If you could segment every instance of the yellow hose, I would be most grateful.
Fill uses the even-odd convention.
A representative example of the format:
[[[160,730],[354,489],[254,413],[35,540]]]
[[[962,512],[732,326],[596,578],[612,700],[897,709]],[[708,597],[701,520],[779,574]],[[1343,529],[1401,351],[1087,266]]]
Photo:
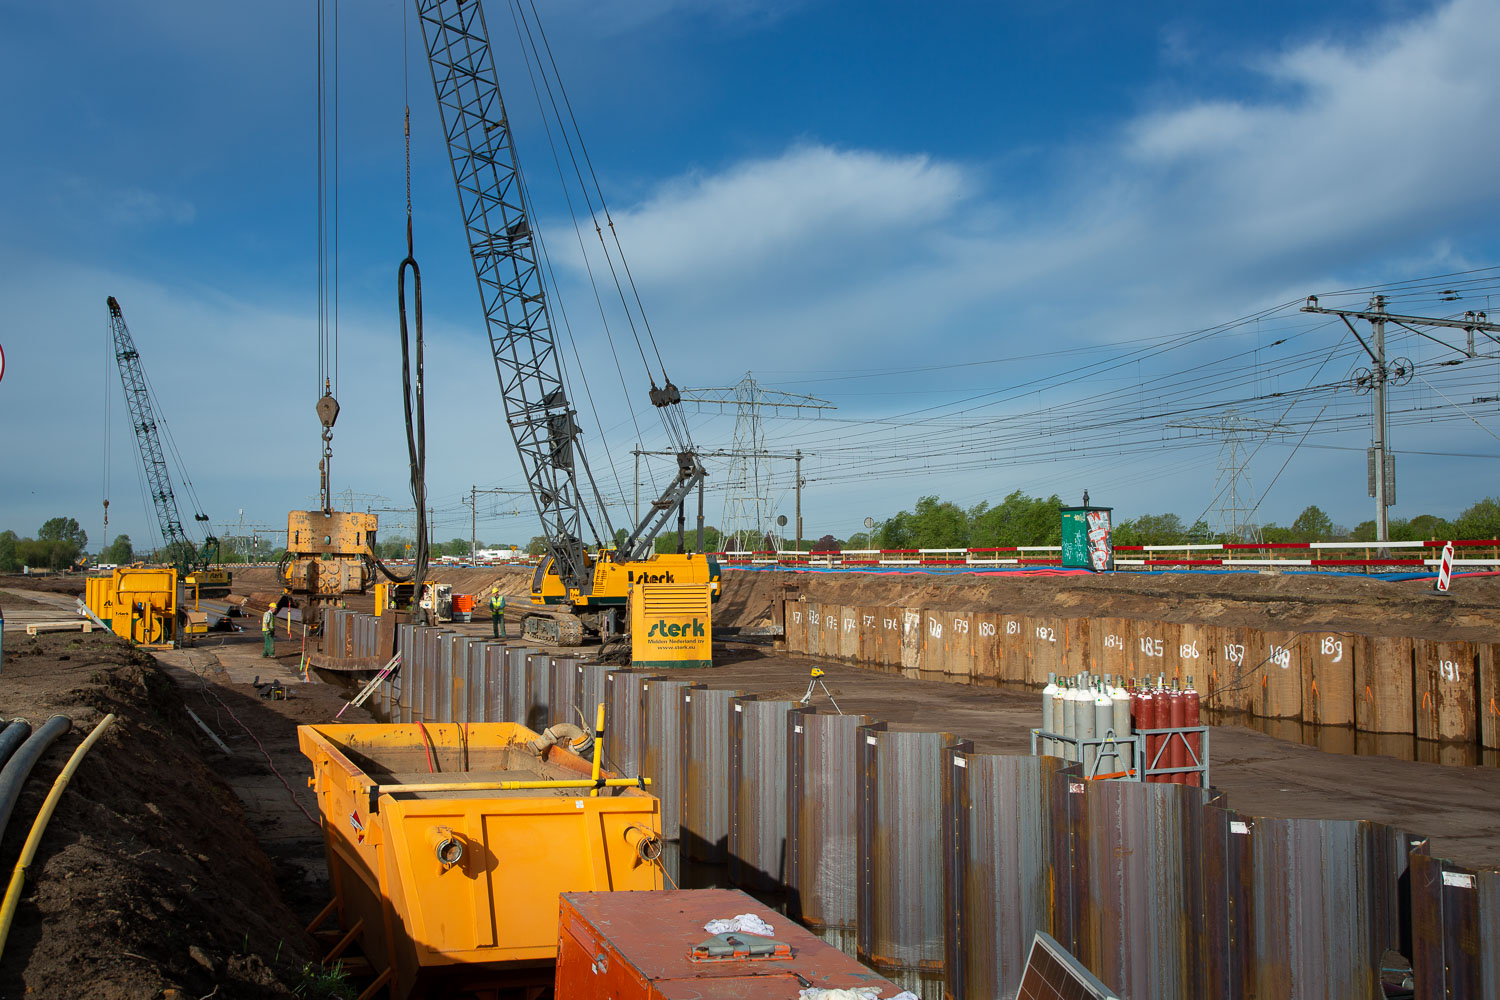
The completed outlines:
[[[3,953],[16,912],[29,868],[39,846],[41,838],[70,779],[92,746],[116,719],[112,712],[104,718],[76,749],[55,781],[34,822],[14,870],[0,909],[0,957]]]

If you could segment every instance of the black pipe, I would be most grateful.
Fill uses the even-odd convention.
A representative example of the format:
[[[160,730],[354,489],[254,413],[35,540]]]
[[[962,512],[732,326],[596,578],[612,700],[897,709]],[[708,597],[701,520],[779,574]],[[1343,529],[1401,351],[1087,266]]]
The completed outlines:
[[[68,716],[54,715],[25,741],[0,771],[0,842],[2,842],[11,816],[23,785],[37,761],[50,745],[70,730],[72,722]]]
[[[0,765],[4,764],[31,733],[31,724],[27,721],[19,718],[12,721],[0,734]]]

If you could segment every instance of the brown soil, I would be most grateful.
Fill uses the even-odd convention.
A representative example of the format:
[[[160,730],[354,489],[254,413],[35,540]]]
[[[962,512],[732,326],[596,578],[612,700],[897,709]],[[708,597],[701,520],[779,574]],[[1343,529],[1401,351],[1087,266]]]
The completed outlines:
[[[107,712],[117,720],[83,761],[61,799],[32,867],[0,971],[0,997],[148,998],[173,996],[263,997],[288,996],[312,950],[280,891],[281,876],[256,842],[239,799],[223,778],[225,768],[204,763],[212,747],[186,713],[182,691],[149,656],[106,633],[7,636],[0,700],[7,714],[25,716],[38,725],[54,713],[72,717],[74,729],[46,752],[27,784],[0,849],[0,869],[10,872],[41,803],[71,751]]]
[[[0,587],[73,596],[83,596],[86,576],[80,573],[38,575],[22,574],[8,574],[0,575]]]
[[[1426,638],[1492,640],[1500,638],[1500,577],[1458,578],[1449,597],[1433,595],[1430,583],[1382,581],[1347,575],[1131,573],[1103,575],[1057,576],[953,574],[798,573],[786,571],[728,571],[722,604],[743,619],[764,610],[790,586],[810,601],[862,606],[888,606],[1214,623],[1275,629],[1307,627]]]

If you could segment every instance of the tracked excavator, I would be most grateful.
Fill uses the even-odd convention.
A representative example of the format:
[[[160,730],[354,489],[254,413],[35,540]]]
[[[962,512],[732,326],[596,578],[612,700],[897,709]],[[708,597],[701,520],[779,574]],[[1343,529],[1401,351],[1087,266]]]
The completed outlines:
[[[714,601],[719,597],[719,567],[714,557],[702,552],[704,470],[689,434],[679,395],[653,342],[642,347],[650,403],[661,418],[676,455],[676,474],[620,544],[584,455],[575,405],[565,382],[540,260],[539,241],[498,80],[482,5],[474,0],[415,0],[506,415],[548,547],[531,580],[530,599],[537,610],[523,617],[524,636],[563,647],[581,644],[587,632],[609,637],[624,630],[629,589],[637,583],[709,583]],[[698,498],[696,551],[684,551],[686,504],[695,491]],[[641,304],[632,283],[622,284],[613,258],[609,263],[628,318]],[[656,554],[655,541],[676,514],[677,552]],[[574,172],[590,203],[608,215],[596,180],[588,191],[583,174],[592,178],[592,168]],[[623,267],[623,251],[615,237],[614,248]],[[654,370],[646,359],[653,352],[659,365]],[[640,327],[651,338],[642,311]],[[629,324],[641,346],[639,327]],[[605,233],[595,224],[602,247]]]

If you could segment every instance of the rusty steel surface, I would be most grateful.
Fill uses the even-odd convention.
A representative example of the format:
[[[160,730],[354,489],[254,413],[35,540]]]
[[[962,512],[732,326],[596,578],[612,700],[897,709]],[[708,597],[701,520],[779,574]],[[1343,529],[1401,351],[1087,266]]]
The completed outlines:
[[[1069,886],[1077,913],[1073,953],[1098,976],[1129,1000],[1190,1000],[1201,995],[1198,938],[1202,924],[1202,812],[1207,795],[1201,790],[1179,785],[1108,781],[1085,782],[1084,794],[1065,793],[1082,802],[1076,816]]]
[[[498,722],[507,721],[504,717],[505,679],[505,648],[502,643],[492,642],[484,645],[484,695],[481,705],[483,722]]]
[[[439,701],[437,693],[437,674],[441,660],[441,630],[434,628],[429,628],[424,631],[422,639],[423,647],[424,666],[420,676],[420,683],[422,694],[422,721],[440,721],[438,717]]]
[[[1415,1000],[1449,1000],[1461,997],[1490,998],[1500,997],[1500,872],[1471,870],[1419,852],[1411,855],[1410,881],[1412,902],[1413,968],[1416,986]]]
[[[592,729],[595,725],[598,706],[603,702],[606,706],[606,728],[612,728],[612,722],[609,717],[607,699],[607,676],[616,667],[602,664],[579,662],[577,666],[577,704],[587,722],[587,727]],[[606,732],[606,752],[612,749],[612,741]],[[575,715],[568,721],[576,721]]]
[[[684,695],[695,686],[687,680],[667,677],[650,677],[643,681],[642,737],[643,743],[641,773],[653,781],[652,789],[661,804],[661,835],[666,842],[679,840],[682,793],[682,748]]]
[[[577,687],[578,679],[576,658],[557,656],[550,658],[550,718],[549,725],[561,722],[578,723],[579,718],[575,710],[577,705]]]
[[[860,772],[858,822],[860,873],[858,888],[858,952],[861,959],[880,969],[901,969],[941,974],[944,963],[944,896],[943,791],[946,748],[955,742],[948,733],[891,731],[884,722],[861,727],[858,747]]]
[[[792,711],[788,736],[787,831],[787,887],[792,914],[813,928],[850,930],[856,926],[858,915],[858,756],[859,728],[870,721],[862,715],[821,714],[811,707]]]
[[[730,882],[762,893],[779,893],[785,890],[787,829],[788,738],[791,714],[801,702],[746,696],[732,701],[729,782],[730,789],[728,846]]]
[[[543,653],[531,652],[525,658],[525,694],[523,702],[523,714],[516,721],[539,733],[553,724],[551,708],[551,657]]]
[[[647,672],[629,669],[616,669],[606,675],[606,702],[609,721],[609,735],[608,756],[613,770],[622,775],[631,776],[642,774],[643,748],[643,687],[647,678],[655,675]]]
[[[435,699],[435,720],[439,722],[455,722],[453,696],[454,692],[455,661],[457,657],[457,647],[461,639],[457,634],[441,633],[438,639],[439,654],[436,669],[432,676]]]
[[[1399,926],[1398,884],[1407,864],[1404,854],[1393,849],[1405,835],[1387,826],[1359,821],[1254,819],[1250,828],[1255,952],[1249,962],[1253,996],[1369,997],[1380,996],[1380,970],[1383,951],[1399,943],[1392,940],[1393,928]]]
[[[849,990],[866,986],[879,997],[892,998],[898,987],[742,892],[726,889],[701,889],[692,891],[563,893],[560,898],[559,951],[554,994],[569,1000],[794,1000],[805,990]],[[704,925],[712,920],[750,912],[771,924],[775,939],[790,946],[791,958],[744,961],[695,962],[689,957],[693,948],[710,936]]]
[[[682,799],[679,837],[685,857],[697,861],[721,863],[728,859],[729,814],[729,761],[731,734],[731,702],[741,691],[694,688],[683,692],[683,722],[681,748],[681,771]]]
[[[1036,931],[1051,931],[1051,797],[1057,774],[1076,769],[1058,758],[967,753],[951,748],[947,752],[951,793],[948,804],[946,873],[950,894],[946,908],[946,969],[949,997],[995,999],[1015,996]]]
[[[524,724],[529,704],[528,696],[527,667],[528,657],[538,652],[535,648],[507,647],[504,656],[504,702],[504,721]]]

